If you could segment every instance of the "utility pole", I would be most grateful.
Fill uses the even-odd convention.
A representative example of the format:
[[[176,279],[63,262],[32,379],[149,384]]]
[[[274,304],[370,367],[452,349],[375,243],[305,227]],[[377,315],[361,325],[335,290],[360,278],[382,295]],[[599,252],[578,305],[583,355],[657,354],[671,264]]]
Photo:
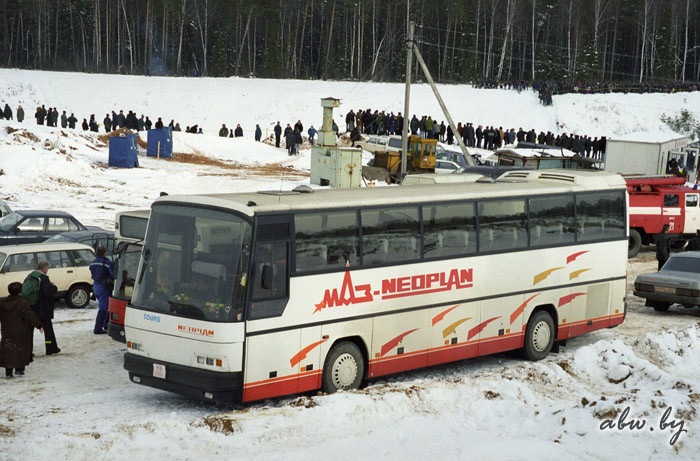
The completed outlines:
[[[468,148],[464,145],[461,134],[459,133],[455,124],[451,117],[437,88],[417,46],[412,47],[418,62],[422,69],[447,120],[455,135],[461,149],[467,162],[471,166],[476,166],[476,163],[469,153]]]
[[[412,65],[413,50],[414,50],[413,44],[415,27],[415,21],[410,20],[409,24],[408,39],[406,44],[407,56],[405,93],[404,114],[404,120],[402,134],[401,174],[401,179],[405,176],[407,172],[408,131],[410,121],[409,114],[410,92]]]

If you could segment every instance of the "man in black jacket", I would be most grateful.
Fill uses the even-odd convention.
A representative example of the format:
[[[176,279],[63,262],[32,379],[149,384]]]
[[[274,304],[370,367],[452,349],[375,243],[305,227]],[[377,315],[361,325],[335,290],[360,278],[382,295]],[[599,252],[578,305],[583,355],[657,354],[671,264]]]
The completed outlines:
[[[40,281],[39,286],[38,301],[31,307],[41,322],[44,328],[46,355],[50,355],[57,354],[61,351],[58,347],[52,323],[54,315],[54,297],[57,291],[57,287],[51,282],[47,274],[50,264],[44,260],[40,260],[37,265],[37,270],[31,273],[30,276],[38,276]]]
[[[275,140],[275,147],[279,148],[280,146],[280,139],[282,131],[282,129],[279,121],[278,121],[274,128]]]
[[[660,271],[663,266],[670,256],[670,238],[667,232],[670,228],[668,224],[664,224],[660,233],[656,235],[655,239],[656,249],[656,258],[658,262],[658,270]]]

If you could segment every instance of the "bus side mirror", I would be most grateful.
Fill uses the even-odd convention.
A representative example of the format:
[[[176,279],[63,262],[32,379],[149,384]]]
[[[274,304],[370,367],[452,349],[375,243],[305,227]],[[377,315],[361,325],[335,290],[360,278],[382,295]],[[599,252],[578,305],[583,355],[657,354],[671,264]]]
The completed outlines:
[[[270,265],[264,265],[262,268],[261,284],[261,288],[268,290],[272,288],[273,283],[273,267]]]

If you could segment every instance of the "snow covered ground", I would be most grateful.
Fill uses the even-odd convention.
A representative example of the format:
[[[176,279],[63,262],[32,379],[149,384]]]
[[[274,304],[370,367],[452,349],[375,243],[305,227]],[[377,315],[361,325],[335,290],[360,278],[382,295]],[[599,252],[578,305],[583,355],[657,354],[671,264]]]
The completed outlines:
[[[507,353],[371,381],[367,389],[330,395],[303,395],[233,409],[209,405],[129,383],[122,365],[124,346],[91,332],[96,308],[74,310],[58,306],[55,324],[61,355],[44,357],[39,335],[35,335],[37,356],[24,377],[0,381],[0,460],[116,460],[144,458],[177,460],[284,459],[585,459],[696,459],[700,449],[700,430],[697,413],[700,401],[700,308],[676,308],[658,314],[630,293],[627,319],[622,326],[570,340],[566,350],[537,363],[524,362]],[[334,96],[344,101],[335,119],[340,126],[346,109],[369,108],[402,111],[403,86],[390,84],[110,76],[0,70],[0,105],[22,103],[28,115],[24,123],[0,121],[0,196],[15,208],[48,208],[69,211],[85,223],[111,228],[117,211],[148,207],[160,192],[189,193],[289,188],[308,182],[309,151],[290,159],[284,150],[251,141],[254,124],[270,129],[271,122],[321,124],[321,97]],[[475,89],[465,86],[440,87],[455,120],[601,136],[641,131],[667,131],[658,117],[687,108],[700,116],[700,92],[669,95],[568,95],[555,97],[553,107],[540,107],[535,93]],[[204,128],[205,135],[175,134],[174,161],[140,157],[140,169],[107,168],[107,144],[93,134],[36,126],[31,116],[38,103],[75,113],[81,119],[94,112],[100,121],[107,111],[125,109]],[[413,87],[411,113],[439,114],[437,104],[426,85]],[[628,286],[637,273],[653,271],[657,262],[647,250],[628,263]],[[247,135],[241,139],[222,139],[215,135],[221,123],[242,125]]]

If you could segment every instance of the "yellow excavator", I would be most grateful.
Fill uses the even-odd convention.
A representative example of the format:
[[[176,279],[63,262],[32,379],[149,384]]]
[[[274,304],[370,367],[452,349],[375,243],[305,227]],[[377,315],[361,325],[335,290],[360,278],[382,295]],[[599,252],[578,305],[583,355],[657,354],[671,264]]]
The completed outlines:
[[[383,179],[389,182],[400,182],[401,178],[401,160],[402,154],[400,150],[387,150],[378,146],[375,149],[366,145],[362,147],[374,154],[374,158],[370,167],[363,167],[363,177],[370,179]],[[423,138],[417,135],[408,135],[407,165],[406,169],[407,173],[427,172],[431,173],[435,172],[437,149],[437,140],[433,139]]]

